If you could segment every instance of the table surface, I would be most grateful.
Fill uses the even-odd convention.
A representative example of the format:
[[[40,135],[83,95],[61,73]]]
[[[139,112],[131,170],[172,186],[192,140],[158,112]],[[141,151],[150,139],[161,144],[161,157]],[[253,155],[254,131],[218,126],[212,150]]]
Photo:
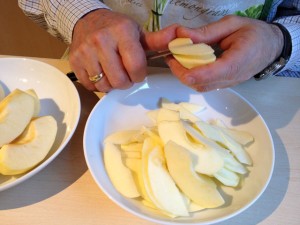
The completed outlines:
[[[87,91],[79,85],[76,85],[82,100],[82,113],[77,129],[69,143],[57,158],[43,170],[28,180],[14,187],[0,193],[0,225],[16,225],[27,224],[34,225],[55,224],[74,225],[130,225],[134,224],[145,225],[151,225],[152,223],[139,218],[125,211],[110,200],[98,187],[91,176],[84,159],[82,138],[86,120],[91,110],[101,96]],[[243,96],[257,109],[265,120],[271,132],[274,142],[276,154],[276,161],[273,176],[266,190],[256,203],[239,215],[217,225],[254,225],[258,224],[265,225],[300,225],[300,79],[294,78],[283,78],[277,77],[261,81],[250,80],[233,88],[237,92]],[[71,71],[68,62],[63,60],[35,58],[56,67],[64,73]]]

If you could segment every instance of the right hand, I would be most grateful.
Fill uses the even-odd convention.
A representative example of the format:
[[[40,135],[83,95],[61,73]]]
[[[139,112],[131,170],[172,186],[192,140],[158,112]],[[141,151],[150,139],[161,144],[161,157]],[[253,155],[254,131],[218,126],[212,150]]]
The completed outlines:
[[[133,83],[143,81],[146,75],[146,67],[147,65],[145,53],[140,41],[143,34],[141,29],[137,23],[125,15],[105,9],[98,9],[87,14],[76,23],[73,33],[72,42],[70,48],[70,66],[83,86],[92,91],[108,92],[112,89],[122,89],[129,88]],[[100,81],[93,83],[89,80],[89,76],[93,76],[102,72],[104,76]]]

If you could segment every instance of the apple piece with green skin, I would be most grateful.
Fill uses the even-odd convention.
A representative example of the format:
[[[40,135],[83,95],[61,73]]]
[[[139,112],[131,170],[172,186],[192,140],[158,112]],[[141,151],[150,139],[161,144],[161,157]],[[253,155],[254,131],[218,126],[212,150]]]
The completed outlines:
[[[171,175],[174,180],[183,193],[187,196],[195,203],[201,207],[206,208],[215,208],[220,206],[224,204],[224,200],[217,188],[217,185],[208,177],[204,175],[198,174],[194,171],[194,164],[195,160],[190,152],[183,147],[179,145],[172,141],[171,141],[166,144],[165,149],[165,154],[168,168]]]
[[[34,115],[35,109],[35,102],[34,98],[29,94],[18,89],[15,89],[0,102],[0,147],[6,144],[8,144],[21,134],[24,130]]]
[[[124,196],[130,198],[135,198],[140,196],[140,194],[138,190],[132,173],[129,168],[126,167],[123,163],[122,156],[121,152],[116,145],[110,142],[106,142],[104,146],[104,152],[103,150],[104,158],[104,162],[107,173],[112,183],[118,192]]]
[[[187,206],[185,200],[183,196],[177,187],[166,168],[163,155],[159,148],[155,148],[149,153],[148,162],[148,176],[150,187],[154,196],[162,209],[167,212],[176,216],[189,216]]]
[[[52,146],[55,140],[57,132],[57,123],[55,119],[51,116],[44,116],[33,119],[28,125],[24,131],[19,137],[9,144],[5,145],[1,148],[0,155],[0,172],[4,175],[14,175],[24,173],[35,167],[37,165],[46,157]]]

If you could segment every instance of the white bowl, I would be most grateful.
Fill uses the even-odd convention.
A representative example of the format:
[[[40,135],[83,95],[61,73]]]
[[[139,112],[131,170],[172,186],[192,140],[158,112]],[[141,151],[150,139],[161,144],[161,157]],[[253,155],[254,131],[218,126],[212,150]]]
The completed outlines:
[[[94,108],[87,121],[84,133],[84,152],[89,169],[95,181],[105,194],[113,201],[121,207],[133,214],[150,221],[161,224],[211,224],[225,220],[239,214],[255,202],[261,195],[269,183],[273,170],[275,155],[272,138],[268,129],[263,119],[253,106],[242,97],[230,89],[221,90],[205,93],[199,93],[183,85],[167,72],[158,72],[154,70],[154,75],[148,76],[145,82],[137,84],[127,90],[114,90],[101,99]],[[253,167],[249,167],[250,172],[243,182],[242,188],[238,189],[227,187],[221,188],[225,195],[225,205],[215,209],[208,209],[195,213],[190,218],[178,218],[172,219],[157,213],[142,205],[139,201],[126,198],[119,194],[111,183],[104,166],[103,155],[103,140],[107,135],[119,130],[140,129],[142,125],[149,125],[152,123],[146,115],[146,111],[156,109],[158,102],[161,97],[165,97],[172,101],[178,102],[185,101],[197,103],[203,105],[207,108],[202,114],[206,120],[220,118],[229,126],[242,130],[248,131],[255,136],[255,142],[249,147],[248,151],[254,162]]]
[[[14,186],[26,180],[46,167],[64,148],[72,136],[77,126],[80,115],[80,100],[77,90],[71,81],[67,77],[67,76],[57,69],[45,63],[34,60],[22,58],[0,58],[0,83],[4,88],[6,96],[10,92],[17,88],[24,90],[32,88],[35,90],[40,99],[41,105],[41,109],[40,116],[47,115],[52,115],[56,120],[58,124],[58,133],[54,145],[44,161],[36,167],[27,173],[16,176],[8,176],[0,175],[0,192]]]

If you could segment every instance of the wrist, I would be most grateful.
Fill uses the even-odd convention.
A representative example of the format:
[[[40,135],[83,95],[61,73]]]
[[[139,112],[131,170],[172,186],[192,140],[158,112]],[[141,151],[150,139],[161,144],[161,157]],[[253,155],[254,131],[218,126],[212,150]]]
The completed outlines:
[[[287,63],[289,59],[291,54],[292,46],[291,37],[287,29],[282,25],[278,23],[272,23],[271,25],[274,30],[277,34],[276,36],[277,38],[277,46],[276,59],[262,71],[253,77],[257,80],[259,80],[267,78],[267,77],[275,75],[282,70]]]

